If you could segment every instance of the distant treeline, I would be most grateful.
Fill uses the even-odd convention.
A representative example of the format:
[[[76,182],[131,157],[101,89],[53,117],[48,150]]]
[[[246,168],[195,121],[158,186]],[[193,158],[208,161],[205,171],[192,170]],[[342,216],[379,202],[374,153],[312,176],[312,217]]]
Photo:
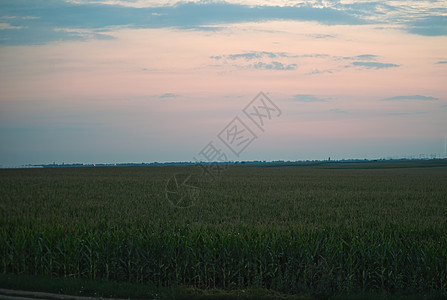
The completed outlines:
[[[237,161],[215,162],[173,162],[129,163],[92,163],[88,164],[82,163],[74,163],[70,164],[62,163],[27,165],[22,167],[33,168],[46,168],[69,167],[113,167],[117,166],[121,167],[138,166],[176,166],[213,165],[217,164],[222,165],[241,165],[241,164],[253,166],[329,166],[334,167],[344,165],[344,166],[356,164],[367,165],[371,165],[373,163],[378,166],[383,166],[390,163],[397,164],[402,166],[404,165],[422,164],[426,165],[435,164],[437,165],[441,163],[442,165],[447,164],[447,158],[423,159],[412,159],[402,158],[400,159],[356,159],[328,160],[308,160],[286,161],[282,160],[270,161],[262,161],[258,160],[248,161]]]

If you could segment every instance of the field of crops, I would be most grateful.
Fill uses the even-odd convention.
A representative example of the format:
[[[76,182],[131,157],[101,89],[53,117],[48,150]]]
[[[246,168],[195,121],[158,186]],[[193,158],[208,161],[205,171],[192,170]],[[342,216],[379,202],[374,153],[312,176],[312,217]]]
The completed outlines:
[[[177,173],[198,174],[198,167],[176,166],[20,169],[0,170],[0,272],[6,274],[26,274],[136,282],[158,286],[190,286],[202,289],[216,289],[230,290],[257,287],[289,294],[305,294],[324,296],[346,293],[372,292],[392,294],[447,294],[447,161],[417,162],[392,163],[382,162],[314,164],[253,165],[248,164],[228,167],[217,181],[199,181],[199,188],[187,207],[174,206],[166,194],[167,180]]]

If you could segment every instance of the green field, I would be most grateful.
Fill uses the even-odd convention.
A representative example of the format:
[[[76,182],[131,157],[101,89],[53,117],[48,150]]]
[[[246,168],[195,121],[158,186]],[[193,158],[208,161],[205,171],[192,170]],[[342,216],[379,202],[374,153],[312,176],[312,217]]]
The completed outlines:
[[[174,206],[166,197],[167,182],[175,173],[198,174],[201,168],[182,166],[17,169],[0,170],[0,272],[6,274],[46,276],[136,283],[158,287],[183,287],[205,291],[217,289],[224,292],[252,289],[315,297],[367,293],[386,295],[447,295],[447,160],[426,161],[325,163],[242,164],[229,166],[216,181],[199,178],[194,196],[188,199],[187,208]]]

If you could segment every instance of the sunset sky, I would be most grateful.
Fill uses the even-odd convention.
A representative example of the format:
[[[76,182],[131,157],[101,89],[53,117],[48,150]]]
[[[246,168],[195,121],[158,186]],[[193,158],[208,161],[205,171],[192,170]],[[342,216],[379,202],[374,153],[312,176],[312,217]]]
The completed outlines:
[[[100,163],[193,161],[210,142],[231,160],[287,160],[410,157],[447,157],[447,1],[237,1],[111,0],[105,1],[1,0],[0,8],[0,165],[6,167],[30,164],[65,163]],[[237,156],[218,136],[237,116],[257,137]],[[242,110],[262,91],[279,110],[259,128]]]

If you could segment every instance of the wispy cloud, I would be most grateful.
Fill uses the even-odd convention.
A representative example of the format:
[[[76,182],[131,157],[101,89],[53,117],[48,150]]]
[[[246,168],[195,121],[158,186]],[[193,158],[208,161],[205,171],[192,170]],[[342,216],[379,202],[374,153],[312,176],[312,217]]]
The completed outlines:
[[[337,108],[333,109],[332,109],[329,111],[335,113],[340,114],[345,114],[349,113],[348,111]]]
[[[378,61],[380,57],[374,54],[361,54],[354,56],[336,56],[324,53],[302,54],[283,52],[253,51],[247,51],[247,52],[217,55],[208,57],[223,65],[228,65],[242,69],[255,69],[278,70],[296,70],[301,65],[305,65],[309,66],[311,60],[318,60],[312,64],[327,65],[326,69],[316,69],[311,70],[307,69],[303,70],[305,75],[311,75],[327,73],[332,73],[344,70],[348,67],[354,66],[369,69],[383,69],[395,67],[399,67],[400,65],[389,63],[385,63]],[[249,64],[246,62],[251,62],[255,61],[257,62]]]
[[[436,64],[447,64],[447,61],[445,60],[440,61],[436,62]]]
[[[400,96],[396,96],[382,99],[384,101],[404,100],[420,100],[424,101],[429,100],[438,100],[438,98],[428,96],[416,95],[404,95]]]
[[[114,38],[110,35],[98,32],[94,30],[88,29],[82,29],[62,28],[55,28],[54,31],[57,32],[63,32],[67,33],[67,35],[71,36],[76,39],[83,39],[81,40],[88,39],[96,39],[101,40],[112,39]]]
[[[352,65],[359,67],[364,67],[368,69],[384,69],[388,68],[399,67],[400,65],[389,63],[371,62],[360,61],[358,62],[353,62]]]
[[[427,112],[421,111],[417,112],[398,112],[386,113],[387,116],[401,116],[416,115],[427,114]]]
[[[249,67],[256,69],[273,70],[289,71],[298,69],[297,68],[297,64],[284,64],[280,62],[274,61],[270,62],[272,63],[268,63],[258,62],[253,64]]]
[[[373,54],[361,54],[354,56],[335,56],[327,54],[307,54],[295,56],[297,57],[302,58],[327,59],[326,60],[325,64],[329,66],[332,62],[337,64],[331,67],[323,70],[316,69],[306,74],[313,74],[332,73],[340,71],[353,66],[361,68],[372,69],[384,69],[388,68],[399,67],[400,65],[396,64],[380,62],[380,56]]]
[[[307,75],[314,75],[327,73],[330,74],[334,73],[335,70],[327,69],[323,70],[317,69],[312,70],[309,74],[308,72]]]
[[[309,34],[308,36],[313,38],[320,39],[329,39],[337,37],[335,35],[327,34]]]
[[[14,26],[8,23],[0,23],[0,30],[16,30],[21,29],[24,27],[22,26]]]
[[[17,24],[11,24],[11,26],[22,26],[29,29],[20,31],[16,36],[7,36],[2,43],[16,44],[43,43],[59,39],[73,39],[71,35],[57,35],[51,34],[54,28],[91,29],[106,29],[121,26],[132,28],[160,28],[173,27],[185,29],[208,30],[215,30],[217,25],[231,24],[245,22],[257,22],[274,20],[314,21],[324,24],[333,25],[363,24],[367,22],[354,15],[341,10],[329,7],[318,7],[310,5],[286,6],[270,6],[250,5],[222,2],[178,2],[174,5],[170,5],[151,7],[131,7],[119,5],[107,5],[103,3],[82,1],[83,2],[49,1],[45,0],[23,1],[4,0],[0,2],[0,10],[2,14],[22,17],[32,15],[40,19],[16,19]],[[28,37],[35,36],[34,41]]]
[[[408,28],[408,32],[412,33],[429,36],[442,36],[447,35],[447,16],[442,16],[437,15],[433,16],[427,16],[422,19],[409,23]]]
[[[56,1],[38,0],[28,1],[2,0],[0,4],[0,10],[5,17],[14,16],[14,23],[10,23],[6,29],[20,28],[20,32],[9,33],[2,39],[2,43],[15,44],[46,43],[54,40],[80,38],[69,35],[51,34],[54,28],[93,29],[106,29],[121,26],[132,28],[161,28],[172,27],[197,30],[219,30],[221,25],[248,22],[261,22],[275,20],[302,21],[311,21],[329,25],[387,24],[401,26],[410,33],[421,35],[434,36],[447,35],[447,19],[445,7],[432,8],[420,6],[418,10],[408,9],[408,3],[396,1],[391,5],[380,2],[366,2],[350,3],[311,1],[305,1],[299,4],[275,5],[260,1],[256,4],[248,5],[246,3],[205,1],[201,2],[165,1],[159,1],[154,4],[149,1],[119,1],[115,0],[93,1],[72,0],[68,1]],[[309,36],[320,39],[334,38],[329,34],[314,34]],[[34,35],[34,39],[29,38]]]
[[[362,54],[364,55],[359,55],[352,58],[354,59],[370,61],[374,61],[379,58],[378,57],[377,55],[369,54]]]
[[[306,103],[313,102],[325,102],[329,100],[327,98],[323,98],[312,95],[306,94],[295,94],[292,99],[295,101],[302,102],[308,102]]]
[[[288,71],[295,70],[299,67],[297,63],[291,63],[290,58],[296,58],[297,56],[289,54],[285,52],[252,51],[247,52],[230,54],[226,54],[214,56],[210,56],[210,59],[216,60],[222,64],[226,64],[242,69],[272,70],[283,71]]]
[[[161,95],[160,94],[159,98],[175,98],[179,97],[179,95],[174,93],[166,93]]]
[[[61,39],[72,39],[76,37],[68,35],[57,35],[51,34],[54,28],[93,29],[106,29],[121,26],[132,28],[161,28],[172,27],[197,30],[219,30],[221,25],[248,22],[261,22],[275,20],[302,21],[310,21],[328,25],[388,24],[400,26],[410,33],[429,36],[438,36],[447,35],[447,12],[445,6],[439,5],[421,5],[416,9],[410,9],[405,1],[393,1],[392,5],[381,2],[358,2],[342,3],[338,1],[306,1],[299,3],[272,5],[266,1],[259,1],[255,4],[248,5],[244,2],[206,1],[195,2],[175,1],[122,1],[114,0],[92,1],[81,0],[61,1],[36,0],[30,1],[2,0],[0,4],[0,10],[5,17],[13,16],[14,23],[9,23],[7,29],[20,28],[20,32],[6,33],[6,37],[2,38],[2,43],[15,44],[44,43]],[[320,39],[334,38],[329,34],[314,34],[309,36]],[[34,35],[34,39],[29,38]]]
[[[214,56],[210,56],[211,59],[219,60],[223,59],[234,60],[241,59],[250,60],[266,58],[280,58],[297,57],[284,52],[278,52],[256,51],[248,51],[250,52],[239,53],[224,55]]]

